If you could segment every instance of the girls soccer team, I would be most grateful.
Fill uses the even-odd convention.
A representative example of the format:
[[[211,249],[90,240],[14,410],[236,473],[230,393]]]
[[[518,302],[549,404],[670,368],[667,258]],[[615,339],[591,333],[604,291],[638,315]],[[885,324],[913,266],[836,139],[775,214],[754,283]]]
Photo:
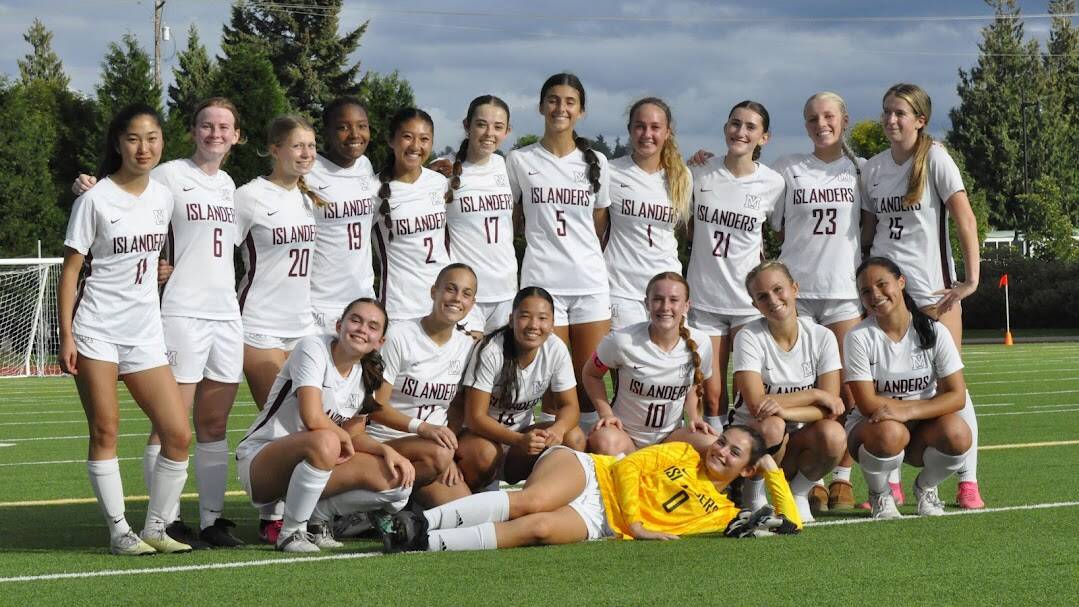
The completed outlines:
[[[88,470],[117,554],[141,554],[240,544],[221,515],[227,465],[225,427],[238,383],[245,376],[260,414],[235,450],[240,482],[261,514],[260,537],[286,552],[312,552],[335,546],[332,519],[372,511],[388,548],[468,549],[569,542],[614,535],[650,540],[725,529],[736,537],[755,525],[790,532],[813,520],[813,512],[850,503],[850,455],[864,468],[874,518],[898,517],[893,475],[904,460],[924,468],[913,485],[919,514],[943,513],[936,485],[960,470],[960,506],[982,507],[975,475],[977,426],[961,374],[959,301],[978,285],[978,259],[973,217],[954,163],[926,134],[930,98],[915,85],[895,85],[884,95],[882,123],[892,147],[866,162],[843,146],[846,106],[835,93],[817,93],[803,109],[814,152],[781,159],[772,170],[757,161],[770,136],[768,111],[754,100],[735,105],[724,127],[727,154],[687,168],[676,145],[671,109],[660,98],[642,98],[629,109],[630,156],[609,162],[574,130],[585,111],[585,87],[573,74],[555,74],[541,86],[542,139],[503,158],[495,153],[510,131],[509,106],[490,94],[474,99],[463,122],[466,137],[442,174],[425,167],[435,134],[428,113],[402,108],[390,119],[388,160],[376,174],[364,155],[371,137],[367,110],[347,96],[327,105],[322,117],[324,153],[316,154],[314,129],[301,117],[279,116],[267,129],[271,173],[236,189],[220,166],[239,137],[237,109],[225,99],[208,99],[193,116],[194,157],[160,165],[161,121],[150,108],[128,107],[110,125],[98,184],[82,175],[68,230],[59,297],[62,365],[74,375],[90,427]],[[150,498],[145,529],[137,536],[126,523],[116,450],[116,380],[122,378],[155,429],[144,463]],[[196,534],[179,520],[179,493],[187,476],[186,404],[194,403],[200,530]],[[956,283],[947,236],[947,213],[955,216],[967,269],[966,282]],[[762,262],[765,222],[783,235],[782,262]],[[239,246],[245,269],[238,291],[231,289],[232,245]],[[681,235],[692,243],[685,279],[676,253]],[[512,495],[484,489],[526,478],[526,490]],[[734,358],[734,408],[727,411],[726,366]],[[515,232],[526,242],[518,292]],[[164,244],[167,259],[158,311],[158,258]],[[765,483],[780,516],[766,517]],[[822,477],[832,471],[831,497],[823,497]]]

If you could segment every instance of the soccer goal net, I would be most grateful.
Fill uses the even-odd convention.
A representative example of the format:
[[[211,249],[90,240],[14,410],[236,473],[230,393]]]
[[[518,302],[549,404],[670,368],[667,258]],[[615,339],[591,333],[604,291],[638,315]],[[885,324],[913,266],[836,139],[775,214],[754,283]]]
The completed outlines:
[[[56,291],[62,260],[58,258],[37,258],[33,259],[0,259],[0,378],[11,377],[61,375],[58,360],[59,341],[56,302]]]

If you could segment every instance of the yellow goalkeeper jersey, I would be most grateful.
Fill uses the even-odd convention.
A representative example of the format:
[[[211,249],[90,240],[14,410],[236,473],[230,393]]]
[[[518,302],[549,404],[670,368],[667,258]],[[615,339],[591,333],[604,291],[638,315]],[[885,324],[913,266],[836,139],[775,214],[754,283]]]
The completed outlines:
[[[591,454],[596,466],[596,472],[610,527],[624,539],[632,539],[628,532],[632,522],[640,521],[646,529],[681,535],[723,531],[739,510],[727,497],[719,492],[707,475],[700,455],[689,443],[673,442],[649,446],[619,460],[612,456]],[[764,473],[765,485],[777,512],[784,515],[801,529],[803,525],[783,471],[779,469]]]

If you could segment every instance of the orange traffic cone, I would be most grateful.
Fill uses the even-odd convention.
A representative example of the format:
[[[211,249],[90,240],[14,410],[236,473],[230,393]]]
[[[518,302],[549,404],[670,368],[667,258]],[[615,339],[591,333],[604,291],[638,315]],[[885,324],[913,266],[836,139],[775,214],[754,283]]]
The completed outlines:
[[[1014,345],[1013,337],[1010,330],[1005,332],[1004,345],[1006,346],[1010,346]]]

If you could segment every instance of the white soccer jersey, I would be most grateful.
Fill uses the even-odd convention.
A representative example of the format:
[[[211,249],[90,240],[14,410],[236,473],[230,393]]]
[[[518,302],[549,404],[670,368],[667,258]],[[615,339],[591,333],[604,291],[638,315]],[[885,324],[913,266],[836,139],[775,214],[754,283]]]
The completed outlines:
[[[912,321],[900,342],[894,342],[879,326],[875,317],[869,317],[861,322],[846,335],[844,348],[845,370],[845,381],[872,381],[878,396],[904,400],[928,400],[936,395],[937,381],[963,369],[963,364],[947,329],[939,321],[933,323],[937,338],[933,349],[925,350],[920,347],[918,335]],[[852,415],[862,417],[857,409]]]
[[[947,152],[940,144],[934,143],[930,148],[926,173],[927,181],[920,201],[909,208],[904,208],[903,198],[906,193],[913,157],[900,165],[895,163],[888,149],[868,160],[863,172],[863,182],[868,191],[862,203],[865,210],[876,215],[877,225],[871,249],[872,255],[886,257],[898,264],[906,278],[906,290],[917,300],[928,299],[934,291],[951,287],[955,279],[955,271],[949,236],[947,209],[944,202],[955,193],[965,189],[959,169]]]
[[[261,411],[236,449],[236,459],[243,459],[256,450],[260,444],[273,441],[308,429],[300,417],[298,390],[302,387],[313,387],[321,390],[322,409],[332,422],[340,426],[360,413],[366,394],[362,380],[362,369],[360,364],[355,364],[346,376],[341,376],[333,362],[331,353],[332,335],[311,335],[300,340],[277,376],[267,398],[268,405]]]
[[[608,272],[611,296],[644,301],[647,282],[658,273],[670,271],[682,274],[682,268],[678,256],[674,227],[676,219],[667,190],[665,170],[650,174],[643,170],[628,155],[611,160],[610,209],[610,231],[604,254]]]
[[[520,201],[525,219],[525,235],[527,246],[523,262],[520,283],[525,286],[541,286],[556,295],[585,295],[607,292],[609,288],[605,262],[593,218],[593,210],[609,207],[609,173],[607,159],[597,151],[600,170],[600,190],[594,194],[588,176],[588,164],[582,151],[576,149],[560,159],[537,143],[509,152],[506,163],[514,200]]]
[[[506,397],[503,385],[498,384],[504,360],[503,345],[507,333],[503,332],[491,339],[481,352],[477,347],[469,361],[462,384],[491,394],[488,416],[516,431],[521,431],[532,424],[533,411],[548,390],[555,393],[562,392],[576,387],[572,361],[568,349],[560,339],[551,334],[540,347],[533,361],[525,368],[516,367],[517,391],[511,398]],[[510,331],[509,338],[513,338]]]
[[[799,297],[814,299],[857,299],[855,271],[861,260],[860,245],[860,227],[861,205],[857,168],[846,155],[828,164],[810,153],[783,157],[773,167],[786,181],[786,193],[772,215],[772,228],[783,231],[784,237],[780,261],[784,262],[799,285]]]
[[[831,331],[807,318],[798,317],[798,339],[789,353],[779,348],[769,330],[766,319],[762,318],[745,325],[735,338],[733,349],[734,372],[749,371],[760,374],[767,394],[787,394],[816,387],[819,375],[842,369],[837,340]],[[737,393],[735,400],[735,408],[744,406],[744,397]]]
[[[245,271],[239,290],[239,300],[245,332],[284,338],[300,337],[313,331],[310,295],[310,259],[314,248],[316,228],[310,203],[298,188],[286,190],[259,176],[236,191],[237,224],[243,243],[241,250]]]
[[[454,192],[454,200],[447,206],[449,255],[452,262],[467,263],[476,273],[479,285],[476,301],[481,303],[496,302],[512,299],[517,291],[517,261],[513,241],[514,234],[512,218],[514,199],[510,188],[504,158],[493,153],[486,164],[478,165],[463,161],[459,187]]]
[[[356,160],[352,167],[341,167],[319,155],[312,169],[304,178],[310,190],[326,202],[325,206],[314,205],[313,210],[317,227],[316,241],[311,264],[311,298],[314,308],[341,308],[359,297],[374,297],[373,274],[370,234],[376,206],[375,197],[379,184],[368,159],[364,156]]]
[[[235,288],[234,249],[237,244],[236,214],[233,200],[236,189],[232,179],[226,172],[219,170],[211,177],[189,159],[180,159],[161,164],[153,170],[151,177],[166,186],[172,194],[175,202],[168,230],[166,256],[174,269],[161,295],[161,315],[214,320],[235,320],[241,318]]]
[[[693,175],[693,248],[688,265],[687,278],[691,288],[691,303],[694,308],[715,313],[733,315],[757,315],[744,285],[745,276],[763,260],[763,225],[783,197],[785,188],[783,177],[761,163],[751,175],[736,177],[724,166],[722,157],[716,156],[703,165],[690,168]]]
[[[433,342],[423,329],[418,320],[391,322],[381,354],[384,362],[383,380],[393,386],[389,405],[410,418],[415,418],[433,425],[446,425],[448,420],[448,408],[456,394],[474,342],[471,336],[461,331],[454,331],[450,340],[440,346]],[[411,435],[373,422],[367,429],[369,435],[382,442]]]
[[[391,224],[388,228],[381,212],[376,213],[374,230],[375,244],[381,266],[379,297],[392,321],[422,317],[431,311],[430,289],[440,271],[450,262],[446,247],[446,206],[444,200],[446,178],[429,169],[422,169],[420,177],[413,183],[390,181],[391,195],[389,201]],[[376,212],[381,205],[381,200],[376,197]]]
[[[83,277],[75,303],[73,332],[114,344],[130,346],[163,344],[157,281],[157,267],[160,251],[166,239],[167,226],[173,207],[173,198],[166,187],[151,179],[143,192],[137,196],[127,193],[107,177],[75,201],[69,220],[64,245],[85,256]]]
[[[609,333],[599,344],[596,353],[601,362],[614,372],[615,394],[612,403],[613,412],[622,421],[625,430],[639,447],[659,442],[682,425],[685,398],[689,390],[694,390],[693,383],[694,370],[689,349],[683,340],[669,352],[665,352],[650,339],[648,322],[643,322]],[[710,338],[702,332],[690,327],[690,337],[696,342],[704,380],[710,378],[712,373],[712,351]]]

